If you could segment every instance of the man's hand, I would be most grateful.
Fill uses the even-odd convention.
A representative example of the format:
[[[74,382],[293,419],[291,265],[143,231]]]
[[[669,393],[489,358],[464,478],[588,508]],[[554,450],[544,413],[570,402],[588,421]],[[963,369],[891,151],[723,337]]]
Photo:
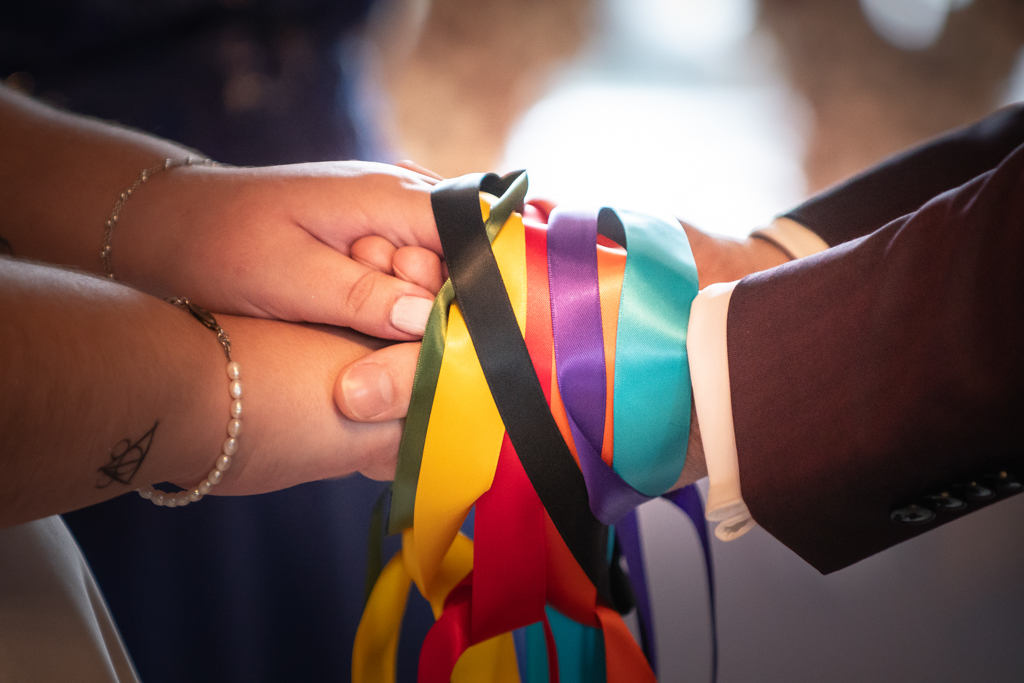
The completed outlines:
[[[441,252],[428,195],[437,177],[408,162],[400,166],[360,162],[328,162],[264,168],[180,167],[154,174],[125,200],[113,230],[111,261],[116,278],[159,297],[186,296],[205,307],[218,312],[347,326],[378,337],[411,341],[420,335],[429,310],[433,278],[414,265],[425,255]],[[146,170],[169,158],[196,157],[199,153],[138,132],[57,110],[0,86],[0,221],[4,242],[19,257],[101,273],[100,250],[104,227],[119,196]],[[372,235],[395,248],[382,256],[370,243],[360,258],[357,242]]]

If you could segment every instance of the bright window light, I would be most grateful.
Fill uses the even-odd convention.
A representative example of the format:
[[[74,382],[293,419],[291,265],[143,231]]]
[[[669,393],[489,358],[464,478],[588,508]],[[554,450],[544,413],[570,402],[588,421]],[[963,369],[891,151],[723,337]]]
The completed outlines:
[[[572,84],[557,89],[528,112],[511,137],[503,165],[504,169],[525,168],[530,172],[531,194],[568,204],[594,206],[608,205],[672,214],[707,230],[740,237],[800,201],[806,192],[801,165],[802,143],[792,124],[792,102],[774,89],[732,86],[641,86],[597,80]]]

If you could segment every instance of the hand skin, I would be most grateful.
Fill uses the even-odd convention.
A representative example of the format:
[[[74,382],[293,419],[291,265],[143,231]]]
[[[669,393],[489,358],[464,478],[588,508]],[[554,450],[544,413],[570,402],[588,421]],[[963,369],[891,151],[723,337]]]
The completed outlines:
[[[394,345],[355,361],[343,370],[334,388],[334,397],[341,412],[352,420],[364,421],[389,420],[404,417],[408,409],[419,348],[419,343]],[[718,282],[729,282],[786,262],[790,259],[774,246],[762,240],[747,238],[743,240],[707,234],[688,224],[681,222],[690,242],[697,265],[700,289]],[[685,466],[673,490],[688,485],[707,475],[706,465],[696,410],[691,409],[691,427]],[[417,264],[439,279],[441,270],[439,261],[433,265]],[[432,292],[435,284],[439,285],[440,279],[431,281]]]
[[[0,407],[0,448],[6,472],[0,484],[0,528],[93,504],[145,485],[169,480],[185,487],[198,485],[213,466],[225,439],[230,403],[225,356],[213,333],[180,308],[120,285],[80,273],[4,258],[0,262],[0,367],[4,367]],[[215,494],[253,494],[359,471],[374,478],[391,475],[402,429],[399,419],[365,425],[343,418],[332,402],[333,381],[343,366],[377,348],[380,342],[349,332],[218,314],[218,321],[231,337],[233,358],[242,366],[243,409],[239,451]],[[158,422],[149,451],[129,484],[116,482],[101,472],[123,440],[137,441]]]
[[[266,168],[184,167],[158,172],[133,192],[121,211],[112,236],[112,266],[119,281],[160,297],[185,296],[214,312],[340,325],[397,341],[420,338],[433,297],[441,285],[440,248],[428,195],[437,178],[408,161],[396,167],[355,161]],[[57,110],[0,86],[0,235],[15,255],[100,274],[103,229],[118,197],[146,169],[160,164],[165,158],[203,157],[201,153],[137,132]],[[264,324],[255,326],[254,345],[267,336],[289,340],[287,365],[281,352],[268,347],[247,372],[260,392],[264,361],[277,360],[279,376],[287,368],[323,385],[322,406],[309,403],[311,393],[304,394],[307,410],[323,419],[314,432],[328,440],[334,461],[317,476],[339,476],[357,470],[382,478],[393,471],[400,429],[397,422],[384,428],[355,426],[336,412],[331,389],[343,365],[381,345],[367,340],[326,343],[344,333],[313,333]],[[215,490],[219,493],[248,493],[270,490],[315,478],[312,469],[277,467],[276,479],[247,464]],[[37,476],[20,481],[20,495],[32,498],[35,484],[54,491],[53,480],[69,475],[68,486],[80,485],[82,473],[42,468]],[[1,418],[11,425],[36,423],[51,411],[51,390],[33,405],[40,413],[34,417],[23,405],[8,404]],[[108,449],[140,427],[132,423],[111,443],[79,442],[80,431],[42,430],[54,439],[77,437],[66,446]],[[112,485],[101,493],[92,490],[62,497],[60,512],[111,496],[121,485]],[[322,447],[297,441],[286,448],[297,458],[326,464]],[[339,354],[329,363],[300,365],[299,360],[315,349]],[[153,481],[199,482],[204,474],[168,472]],[[61,426],[78,419],[75,412],[93,404],[89,393],[81,407],[63,406]],[[252,353],[243,339],[254,323],[238,319],[243,340],[235,346],[241,357]],[[219,440],[203,450],[202,467],[207,469],[219,450]],[[88,380],[82,363],[64,368],[64,376]],[[67,320],[78,320],[94,306],[81,300],[83,311],[65,310]],[[231,484],[249,472],[262,472],[251,484]],[[326,425],[327,410],[351,440]],[[162,422],[156,449],[175,428]],[[169,378],[163,374],[149,377],[154,392]],[[13,431],[3,435],[11,445],[24,436]],[[389,433],[388,440],[366,440],[363,435]],[[46,494],[33,515],[48,513]],[[111,421],[107,413],[90,415],[95,423]],[[63,339],[81,338],[72,328],[64,328]],[[242,441],[255,449],[258,436],[251,433]],[[269,452],[285,445],[271,440],[262,446]],[[113,329],[129,337],[134,333],[118,323]],[[46,364],[38,365],[41,379],[49,376]],[[31,346],[31,331],[26,328],[22,342]],[[227,421],[225,410],[217,410],[217,421]],[[346,449],[347,460],[335,454]]]
[[[405,280],[394,276],[391,264],[366,264],[365,254],[376,254],[373,244],[385,241],[394,247],[390,259],[409,269],[441,250],[428,195],[437,178],[402,167],[363,162],[331,162],[264,168],[184,167],[158,172],[133,192],[121,212],[112,237],[112,266],[118,280],[160,297],[187,296],[210,310],[234,314],[345,326],[379,337],[406,341],[418,338],[434,293],[414,275]],[[203,157],[201,153],[137,132],[56,110],[0,86],[0,214],[3,236],[17,256],[101,273],[100,249],[104,227],[118,197],[145,169],[159,164],[166,158]]]

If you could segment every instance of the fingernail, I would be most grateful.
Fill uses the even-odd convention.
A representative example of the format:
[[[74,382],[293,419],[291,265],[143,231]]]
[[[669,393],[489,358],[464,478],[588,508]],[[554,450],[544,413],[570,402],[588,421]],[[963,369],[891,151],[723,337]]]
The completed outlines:
[[[390,408],[394,397],[394,391],[390,375],[384,367],[376,363],[363,363],[352,367],[342,379],[342,390],[351,416],[358,419],[367,420],[382,414]]]
[[[396,328],[406,333],[421,336],[424,332],[433,302],[425,298],[413,296],[403,296],[397,300],[393,307],[390,318],[392,325]]]

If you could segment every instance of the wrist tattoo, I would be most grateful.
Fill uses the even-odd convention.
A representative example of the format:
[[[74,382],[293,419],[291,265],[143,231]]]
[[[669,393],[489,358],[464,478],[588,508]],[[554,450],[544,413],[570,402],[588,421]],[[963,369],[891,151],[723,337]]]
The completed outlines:
[[[101,481],[96,484],[96,488],[105,488],[115,481],[126,486],[130,483],[145,459],[151,446],[156,429],[159,424],[158,419],[151,429],[133,443],[128,437],[119,442],[111,449],[109,462],[97,469],[101,476]]]

